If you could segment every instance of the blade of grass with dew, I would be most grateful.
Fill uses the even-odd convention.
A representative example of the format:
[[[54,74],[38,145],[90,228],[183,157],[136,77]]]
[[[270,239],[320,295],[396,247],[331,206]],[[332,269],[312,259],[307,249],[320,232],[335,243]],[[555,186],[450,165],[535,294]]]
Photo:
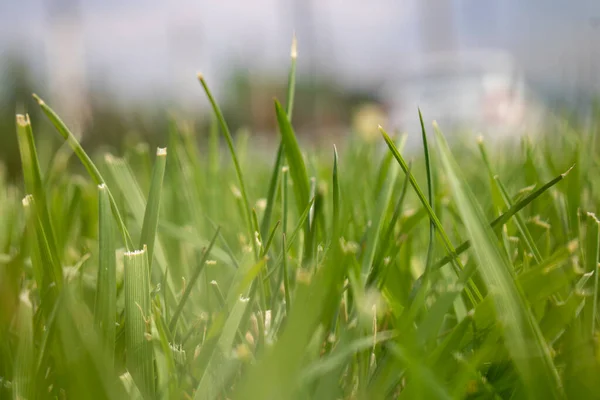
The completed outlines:
[[[125,311],[126,359],[127,368],[137,386],[145,398],[154,398],[155,393],[154,372],[153,362],[154,358],[151,341],[151,329],[152,319],[150,298],[149,275],[147,255],[147,250],[145,249],[125,253],[124,260]]]
[[[157,232],[162,191],[167,155],[167,148],[157,148],[155,163],[153,168],[149,195],[146,205],[142,227],[140,242],[140,247],[146,245],[148,249],[148,258],[151,270],[154,251],[154,244]]]
[[[571,168],[548,182],[544,185],[517,203],[508,210],[496,218],[489,224],[491,228],[495,230],[498,229],[505,224],[517,213],[559,182],[565,178],[571,170]],[[471,247],[471,243],[467,240],[457,247],[455,253],[456,257]],[[446,256],[434,264],[434,269],[437,269],[452,261],[452,256]]]
[[[510,266],[496,245],[493,233],[487,224],[473,194],[458,174],[458,167],[450,152],[447,143],[436,125],[434,125],[441,160],[448,177],[457,206],[474,247],[475,253],[479,262],[479,269],[488,287],[498,314],[498,320],[502,322],[506,347],[511,356],[517,370],[530,395],[535,397],[554,398],[560,397],[560,387],[558,374],[550,356],[547,346],[542,337],[538,326],[526,305],[513,279]]]
[[[273,209],[275,204],[278,182],[284,158],[284,143],[281,139],[272,172],[267,195],[267,201],[265,210],[261,224],[261,235],[264,237],[268,232],[272,216]],[[297,45],[296,36],[294,35],[292,40],[291,53],[291,62],[288,81],[286,108],[286,113],[289,121],[292,120],[295,89],[296,73]]]
[[[169,331],[173,332],[176,326],[177,321],[181,314],[188,298],[195,287],[196,282],[205,266],[209,255],[219,235],[220,229],[218,227],[207,248],[203,250],[202,255],[197,266],[189,280],[187,284],[184,292],[180,299],[178,304],[169,323]]]
[[[105,182],[97,168],[91,159],[82,147],[79,142],[60,118],[41,98],[34,94],[33,96],[40,106],[43,112],[68,144],[73,150],[81,162],[96,185],[99,185]],[[125,225],[116,203],[109,189],[108,191],[113,215],[117,221],[124,241],[127,248],[133,248],[133,243]]]
[[[99,253],[97,279],[97,288],[95,302],[94,319],[97,330],[101,335],[101,340],[105,351],[110,357],[111,366],[114,362],[114,358],[116,327],[116,309],[117,293],[116,270],[116,242],[114,221],[111,214],[110,201],[106,185],[102,184],[98,186],[99,208],[99,233],[98,238]]]
[[[198,73],[198,78],[218,120],[222,133],[225,137],[235,169],[240,189],[240,193],[243,201],[247,232],[248,232],[248,237],[252,244],[254,254],[258,255],[256,243],[253,239],[254,237],[254,232],[252,225],[251,208],[247,193],[242,171],[234,146],[232,137],[227,124],[220,109],[213,96],[202,74]]]

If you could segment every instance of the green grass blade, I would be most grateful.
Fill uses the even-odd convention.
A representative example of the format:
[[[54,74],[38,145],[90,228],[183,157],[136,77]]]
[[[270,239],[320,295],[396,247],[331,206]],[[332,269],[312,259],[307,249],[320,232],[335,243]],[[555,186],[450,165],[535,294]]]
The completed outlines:
[[[387,176],[377,197],[374,210],[371,216],[371,223],[366,238],[365,250],[362,261],[361,270],[363,281],[367,281],[372,269],[377,247],[380,242],[380,233],[382,229],[384,218],[387,211],[390,207],[390,203],[392,200],[392,195],[399,172],[399,166],[395,163],[389,167]],[[401,150],[405,141],[404,138],[399,146]]]
[[[147,252],[145,248],[141,250],[125,253],[124,260],[125,312],[125,336],[126,362],[127,368],[137,386],[145,398],[154,398],[155,393],[154,372],[154,358],[151,340],[152,315],[151,308]]]
[[[34,94],[34,97],[40,106],[43,112],[68,144],[73,150],[78,157],[92,179],[97,186],[105,182],[99,171],[91,159],[82,147],[77,139],[70,131],[66,125],[54,111],[40,98]],[[111,208],[114,216],[118,224],[126,246],[133,249],[133,244],[121,215],[114,199],[109,189],[108,193],[111,203]]]
[[[418,111],[421,128],[425,160],[427,182],[428,200],[429,204],[434,207],[433,201],[434,197],[433,181],[429,149],[426,131],[422,115],[420,108]],[[429,239],[426,258],[426,273],[430,271],[431,267],[434,246],[435,224],[430,217],[430,222]]]
[[[113,364],[114,351],[115,347],[117,286],[116,277],[116,242],[114,220],[111,215],[110,202],[106,185],[102,184],[98,186],[99,206],[99,260],[97,278],[97,288],[95,302],[95,310],[94,314],[97,330],[100,334],[105,351],[110,357],[109,363]]]
[[[276,196],[279,177],[284,158],[284,148],[283,141],[280,142],[272,172],[266,199],[267,201],[265,210],[261,224],[261,228],[260,232],[263,237],[267,234],[270,224],[275,203]],[[291,54],[291,63],[288,80],[288,84],[286,108],[286,112],[289,120],[292,121],[293,108],[295,93],[296,70],[297,48],[297,43],[295,34],[292,41]]]
[[[30,194],[35,198],[36,217],[39,221],[37,239],[43,239],[45,244],[41,247],[47,249],[43,256],[43,260],[51,265],[52,271],[53,282],[60,291],[63,281],[61,259],[59,254],[47,204],[46,193],[43,186],[41,171],[36,149],[30,120],[28,115],[16,115],[18,139],[26,190]]]
[[[244,211],[247,231],[254,250],[254,254],[258,255],[257,245],[254,240],[254,231],[252,221],[252,214],[250,204],[247,193],[243,175],[239,160],[235,150],[232,137],[227,124],[220,109],[213,96],[202,74],[198,74],[198,78],[211,104],[213,111],[217,118],[222,132],[226,140],[235,169],[240,187],[240,191],[244,207]]]
[[[458,167],[443,136],[435,125],[441,161],[448,177],[457,206],[466,228],[477,258],[481,275],[485,281],[498,313],[498,319],[503,323],[505,345],[526,388],[531,396],[549,398],[559,397],[560,389],[558,374],[550,356],[547,346],[533,317],[512,277],[512,268],[502,254],[495,242],[494,234],[485,221],[482,211],[473,194],[458,173]]]
[[[310,186],[305,163],[292,127],[286,114],[277,100],[275,100],[275,109],[279,128],[284,146],[285,154],[288,162],[290,174],[293,183],[298,213],[301,214],[309,200]]]
[[[157,148],[155,164],[153,168],[150,190],[147,201],[143,221],[140,242],[140,247],[147,246],[148,252],[148,258],[151,268],[154,251],[154,244],[157,232],[162,191],[167,155],[167,148]]]
[[[334,159],[332,176],[333,198],[332,225],[333,237],[336,237],[340,230],[340,209],[341,205],[340,198],[340,187],[338,171],[338,154],[336,146],[334,144],[333,149]]]

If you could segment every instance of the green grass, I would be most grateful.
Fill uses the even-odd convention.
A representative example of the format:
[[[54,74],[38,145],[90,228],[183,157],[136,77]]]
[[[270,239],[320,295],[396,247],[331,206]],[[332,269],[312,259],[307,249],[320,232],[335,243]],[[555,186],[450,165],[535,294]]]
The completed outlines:
[[[593,132],[552,125],[547,137],[489,147],[472,139],[447,141],[438,126],[422,125],[423,153],[403,154],[403,138],[388,135],[382,127],[380,142],[367,142],[352,133],[336,147],[309,152],[295,135],[292,120],[296,54],[294,47],[285,109],[276,99],[273,118],[278,122],[280,145],[270,160],[231,135],[203,76],[199,79],[215,114],[206,151],[195,148],[199,133],[184,130],[174,120],[165,136],[168,150],[126,152],[126,156],[88,154],[53,110],[37,96],[41,109],[66,143],[48,165],[40,163],[29,117],[17,116],[17,134],[23,167],[23,185],[13,186],[0,174],[0,398],[112,399],[117,398],[178,399],[271,399],[594,398],[600,391],[600,362],[598,292],[600,169]],[[70,148],[87,173],[84,177],[66,166]],[[220,132],[227,152],[222,153]]]

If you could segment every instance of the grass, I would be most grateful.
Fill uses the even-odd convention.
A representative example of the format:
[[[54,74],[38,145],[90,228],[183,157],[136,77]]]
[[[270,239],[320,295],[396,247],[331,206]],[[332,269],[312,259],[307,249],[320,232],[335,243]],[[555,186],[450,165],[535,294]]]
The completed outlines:
[[[64,148],[46,165],[39,162],[32,125],[26,115],[16,116],[24,185],[15,187],[0,174],[0,398],[106,399],[111,398],[186,399],[570,398],[594,398],[600,391],[598,280],[600,187],[597,180],[600,164],[594,151],[596,131],[579,131],[562,124],[533,144],[528,139],[487,149],[484,141],[447,141],[439,127],[422,123],[423,153],[408,160],[402,149],[403,138],[391,136],[381,127],[381,140],[374,143],[352,136],[332,149],[318,149],[309,157],[294,132],[292,119],[296,55],[294,44],[286,108],[275,99],[274,115],[282,140],[271,161],[232,136],[204,77],[199,80],[216,115],[206,153],[195,148],[197,135],[172,122],[164,148],[121,157],[109,154],[88,154],[54,111],[37,96],[42,110],[88,173],[83,177],[67,167]],[[227,151],[222,155],[219,132],[223,135]]]

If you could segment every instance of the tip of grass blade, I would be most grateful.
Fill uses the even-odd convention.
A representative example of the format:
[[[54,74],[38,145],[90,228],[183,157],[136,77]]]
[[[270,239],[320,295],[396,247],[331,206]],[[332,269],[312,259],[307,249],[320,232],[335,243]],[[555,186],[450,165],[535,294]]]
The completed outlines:
[[[129,251],[125,252],[124,255],[126,257],[133,257],[142,254],[146,253],[145,252],[145,247],[144,249]]]
[[[204,77],[203,73],[199,72],[197,72],[197,79],[202,82],[204,81]]]
[[[34,99],[38,102],[39,105],[44,105],[45,103],[37,94],[33,93],[32,95]]]
[[[19,126],[24,127],[25,127],[31,124],[27,115],[17,114],[16,117],[16,121]]]
[[[22,203],[24,207],[29,207],[33,201],[33,197],[31,194],[27,194],[22,200]]]
[[[297,57],[297,40],[295,32],[293,35],[291,48],[291,52],[290,54],[291,58],[296,59]]]
[[[167,154],[167,148],[162,148],[158,147],[157,150],[156,155],[159,156],[166,156]]]
[[[574,168],[576,164],[573,164],[567,171],[562,174],[561,175],[562,178],[566,177],[571,171]]]

